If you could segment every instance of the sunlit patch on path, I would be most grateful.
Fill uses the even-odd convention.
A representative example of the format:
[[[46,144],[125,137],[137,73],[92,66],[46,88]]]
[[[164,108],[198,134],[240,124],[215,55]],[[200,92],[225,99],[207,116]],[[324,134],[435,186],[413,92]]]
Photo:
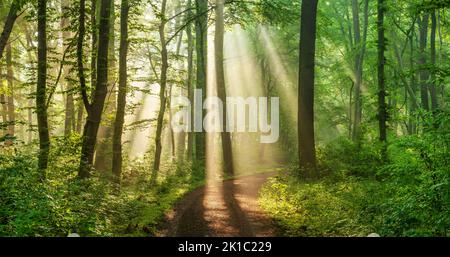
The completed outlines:
[[[274,225],[270,219],[266,216],[260,208],[258,202],[259,191],[264,182],[275,173],[264,173],[243,177],[233,180],[229,180],[222,183],[217,182],[213,182],[188,194],[176,207],[168,217],[167,229],[163,233],[163,235],[174,236],[272,236],[276,235],[276,230]]]

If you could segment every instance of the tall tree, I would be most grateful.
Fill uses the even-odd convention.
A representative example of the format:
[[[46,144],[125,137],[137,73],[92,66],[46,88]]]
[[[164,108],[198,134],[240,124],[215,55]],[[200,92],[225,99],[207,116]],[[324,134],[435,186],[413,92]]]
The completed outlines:
[[[7,114],[8,110],[6,96],[5,94],[1,93],[0,96],[0,104],[2,107],[1,114],[2,118],[2,122],[5,124],[9,123],[8,122],[8,116]],[[0,79],[3,79],[2,69],[1,62],[0,65]],[[7,131],[2,131],[2,136],[3,136],[7,134]],[[5,130],[3,127],[2,130]]]
[[[168,60],[167,41],[166,43],[165,29],[167,22],[166,18],[166,14],[167,0],[163,0],[162,2],[160,14],[161,15],[161,19],[159,27],[159,36],[161,48],[161,58],[160,81],[159,80],[160,88],[159,96],[160,102],[160,107],[157,119],[157,125],[155,137],[155,153],[152,174],[152,181],[155,182],[156,181],[158,172],[160,168],[161,155],[162,151],[162,146],[161,137],[163,129],[164,117],[167,102],[166,94],[167,80]]]
[[[219,98],[223,101],[224,105],[222,116],[223,123],[221,135],[222,145],[222,150],[224,166],[225,173],[229,175],[234,175],[234,170],[231,139],[230,133],[227,130],[227,122],[228,124],[227,115],[227,100],[226,102],[227,97],[225,81],[224,66],[224,0],[216,0],[215,16],[215,60],[216,78],[216,82]]]
[[[71,82],[67,78],[70,68],[66,65],[64,66],[62,80],[65,85],[66,97],[65,115],[64,130],[64,135],[69,136],[71,132],[75,129],[74,124],[75,126],[75,110],[74,101]],[[70,22],[67,14],[70,10],[69,11],[70,6],[70,2],[67,0],[61,0],[61,14],[62,12],[61,22],[60,22],[63,45],[67,45],[70,35],[70,33],[67,28]]]
[[[194,44],[192,32],[192,26],[190,21],[186,26],[187,42],[187,49],[188,53],[187,60],[187,81],[186,85],[189,99],[192,104],[193,102],[193,60]],[[195,134],[192,131],[188,133],[187,156],[188,160],[193,160],[193,154],[194,138]],[[187,8],[188,12],[187,13],[187,17],[186,21],[191,19],[193,13],[191,9],[192,9],[192,0],[188,0]],[[193,116],[193,112],[191,109],[191,118],[190,125],[192,125]]]
[[[108,59],[109,41],[111,0],[101,0],[100,11],[99,33],[97,55],[97,77],[96,84],[94,89],[92,103],[90,104],[87,97],[84,74],[83,73],[82,51],[78,53],[78,65],[79,73],[81,73],[80,79],[85,82],[81,82],[82,95],[88,114],[83,133],[83,138],[80,163],[79,172],[78,174],[80,178],[84,178],[89,177],[90,170],[92,166],[98,130],[101,120],[107,92],[108,76]],[[84,10],[80,12],[80,24],[85,22],[85,17]],[[83,38],[85,31],[84,24],[82,28],[79,32],[79,37]],[[82,2],[84,7],[84,0],[80,0],[80,7]],[[81,39],[81,46],[83,41]],[[79,46],[78,49],[83,48]]]
[[[362,105],[361,90],[363,79],[363,65],[365,53],[367,36],[368,24],[368,10],[369,1],[365,0],[364,10],[364,14],[363,35],[361,40],[361,33],[359,11],[359,0],[352,0],[353,25],[354,29],[354,43],[356,49],[355,62],[355,72],[354,95],[354,115],[352,137],[354,141],[359,141],[361,134],[361,128],[360,128],[362,116]]]
[[[38,127],[40,152],[39,150],[38,166],[41,172],[41,179],[45,179],[46,175],[46,171],[48,164],[48,158],[50,146],[50,139],[46,103],[46,82],[47,72],[47,42],[46,33],[47,11],[47,0],[38,0],[38,10],[37,14],[38,24],[38,67],[36,97],[36,108]]]
[[[105,103],[103,119],[100,125],[97,138],[98,147],[95,153],[95,157],[94,166],[96,170],[103,171],[108,171],[112,169],[112,151],[112,143],[111,139],[113,135],[114,125],[114,116],[116,105],[116,90],[115,92],[117,74],[116,69],[115,40],[116,37],[115,32],[115,8],[114,1],[111,1],[110,22],[108,61],[108,91]]]
[[[114,175],[117,182],[120,183],[122,170],[122,137],[124,121],[126,103],[127,85],[127,64],[128,42],[128,19],[130,6],[129,4],[129,0],[122,0],[121,5],[120,28],[120,34],[119,73],[119,87],[116,116],[114,125],[113,144],[113,149],[112,170]]]
[[[91,13],[90,11],[91,19],[91,46],[90,69],[90,80],[92,88],[96,83],[96,66],[97,46],[98,36],[97,32],[98,32],[97,14],[97,10],[98,0],[91,0]],[[76,122],[76,131],[81,134],[82,133],[82,129],[84,113],[85,106],[82,98],[78,102],[78,108]],[[82,26],[84,27],[84,22]]]
[[[314,125],[314,94],[315,72],[315,52],[316,30],[316,19],[318,0],[313,0],[309,1],[302,1],[301,10],[300,52],[299,63],[299,75],[298,120],[298,139],[299,161],[300,167],[309,170],[315,169],[316,163]]]
[[[8,42],[6,48],[6,56],[7,76],[6,74],[7,80],[7,84],[9,93],[7,98],[8,104],[8,123],[9,121],[8,128],[8,134],[11,140],[7,140],[7,144],[12,144],[12,139],[15,135],[15,124],[16,120],[15,115],[14,90],[14,76],[12,58],[12,47],[10,42]]]
[[[91,59],[90,57],[91,84],[93,87],[96,83],[96,60],[97,52],[98,36],[98,32],[97,11],[97,7],[98,1],[96,0],[91,0],[91,14],[90,12],[91,18]]]
[[[429,13],[423,13],[421,19],[419,23],[419,50],[420,54],[419,61],[420,70],[419,73],[421,93],[421,107],[426,110],[429,110],[428,84],[429,73],[425,66],[427,62],[426,54],[427,38],[428,29]]]
[[[414,55],[415,51],[414,37],[415,35],[416,18],[414,17],[412,20],[411,32],[409,36],[409,51],[410,55],[409,60],[409,67],[411,72],[410,79],[410,88],[405,84],[408,91],[408,87],[411,92],[409,95],[409,111],[408,128],[409,134],[414,134],[416,131],[416,125],[415,120],[413,116],[416,110],[418,104],[416,98],[417,85],[416,84],[416,77],[417,75],[414,69],[415,65]]]
[[[431,81],[429,89],[430,91],[431,102],[431,106],[432,110],[436,110],[438,107],[437,91],[436,86],[436,80],[435,82],[436,77],[435,73],[436,59],[436,31],[437,27],[436,10],[431,10],[431,25],[430,40],[431,64],[433,68],[432,67],[431,76]]]
[[[385,11],[384,0],[378,0],[377,10],[378,14],[377,24],[378,34],[378,41],[377,45],[378,53],[378,109],[379,131],[379,141],[386,143],[387,138],[386,131],[387,112],[385,99],[386,95],[385,82],[385,42],[384,15]],[[385,147],[383,147],[383,156],[385,156],[385,151]]]
[[[196,88],[202,90],[204,101],[207,94],[207,37],[208,15],[208,0],[196,0],[196,18],[195,22],[196,36]],[[204,130],[195,134],[195,156],[194,160],[200,163],[200,165],[204,165],[205,158],[206,140],[206,136]],[[202,120],[205,115],[205,111],[203,109],[201,113],[196,113],[197,116],[201,114]]]

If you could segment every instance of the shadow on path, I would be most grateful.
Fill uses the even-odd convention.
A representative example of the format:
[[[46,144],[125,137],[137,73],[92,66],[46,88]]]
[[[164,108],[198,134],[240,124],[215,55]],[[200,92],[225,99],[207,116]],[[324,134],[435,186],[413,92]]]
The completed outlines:
[[[269,177],[275,175],[275,173],[263,173],[225,181],[221,183],[213,183],[197,189],[187,195],[177,204],[172,212],[167,215],[167,229],[161,234],[167,236],[265,236],[276,236],[276,230],[273,222],[265,215],[259,206],[258,198],[260,188]]]

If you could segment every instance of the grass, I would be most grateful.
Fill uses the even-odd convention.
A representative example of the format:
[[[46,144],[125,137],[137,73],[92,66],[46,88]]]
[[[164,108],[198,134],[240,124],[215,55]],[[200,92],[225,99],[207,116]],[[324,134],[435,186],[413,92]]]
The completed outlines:
[[[363,197],[366,182],[358,181],[337,182],[329,180],[308,182],[299,180],[293,177],[283,175],[271,179],[262,189],[260,201],[262,207],[276,222],[279,226],[283,235],[288,236],[365,236],[374,230],[370,226],[359,221],[359,207],[355,199]]]
[[[116,221],[116,227],[117,231],[116,235],[121,236],[157,236],[160,226],[163,222],[166,213],[173,208],[174,204],[182,198],[187,193],[204,184],[203,176],[187,171],[178,170],[177,172],[159,180],[161,181],[158,185],[153,186],[147,182],[138,189],[136,186],[127,188],[121,193],[132,199],[129,206],[135,211]]]

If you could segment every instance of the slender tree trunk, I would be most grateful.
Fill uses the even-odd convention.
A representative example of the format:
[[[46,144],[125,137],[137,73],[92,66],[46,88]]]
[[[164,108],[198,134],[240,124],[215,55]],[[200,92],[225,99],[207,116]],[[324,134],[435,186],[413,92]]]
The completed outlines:
[[[1,94],[0,97],[0,103],[2,106],[2,111],[1,113],[2,117],[2,121],[5,125],[8,121],[7,113],[8,111],[6,98],[4,94]]]
[[[111,0],[101,0],[100,13],[99,38],[98,44],[97,65],[97,80],[94,91],[92,104],[88,105],[88,114],[83,134],[83,139],[79,172],[79,177],[84,178],[88,177],[93,163],[94,152],[97,139],[97,135],[101,119],[107,93],[108,79],[108,57],[109,43]]]
[[[12,139],[15,135],[15,115],[14,90],[14,77],[12,61],[12,47],[10,42],[8,42],[6,48],[6,54],[7,76],[7,81],[8,89],[9,93],[7,98],[8,102],[8,134],[11,140],[7,140],[6,143],[8,145],[12,145],[13,143]]]
[[[315,147],[314,124],[314,103],[315,57],[316,26],[317,0],[313,0],[309,1],[302,1],[301,14],[300,51],[299,90],[298,119],[298,126],[299,160],[300,167],[309,171],[315,170],[316,162]]]
[[[28,118],[28,131],[27,129],[28,135],[28,144],[32,144],[31,143],[33,139],[33,114],[32,107],[34,103],[33,104],[33,99],[29,99],[28,102],[27,114]]]
[[[170,84],[168,97],[167,98],[167,107],[169,110],[169,114],[168,112],[169,118],[169,134],[171,145],[171,154],[172,160],[175,160],[176,156],[175,137],[173,129],[171,123],[173,115],[171,105],[173,88],[173,84]]]
[[[427,62],[426,58],[426,54],[427,36],[429,15],[426,12],[422,17],[420,24],[420,40],[419,45],[420,56],[419,60],[420,72],[419,72],[421,92],[421,99],[422,109],[429,110],[428,84],[429,72],[425,66]]]
[[[30,144],[32,142],[34,133],[33,130],[33,109],[34,101],[32,98],[28,97],[27,115],[28,123],[28,128],[27,130],[28,134],[28,138],[27,142]],[[31,63],[35,63],[36,60],[31,53],[32,53],[33,44],[27,24],[23,24],[22,27],[25,35],[26,41],[26,48],[28,61]],[[29,96],[34,94],[34,90],[31,88],[29,88],[28,93]]]
[[[65,120],[64,125],[64,134],[66,137],[69,136],[74,129],[75,111],[74,101],[71,83],[66,79],[69,73],[70,68],[66,65],[63,69],[63,74],[60,80],[65,84],[64,89],[66,92]],[[66,31],[65,30],[69,24],[69,20],[64,14],[61,19],[61,23],[60,25],[62,33],[63,49],[65,44],[66,46],[70,37],[70,32]],[[69,11],[70,3],[68,0],[63,0],[61,3],[61,13],[66,13]]]
[[[84,111],[85,107],[82,100],[80,99],[78,103],[77,111],[76,126],[76,132],[79,134],[83,133],[82,132],[83,121]]]
[[[166,8],[167,0],[163,0],[161,10],[161,23],[159,27],[159,33],[161,48],[161,63],[160,86],[160,91],[159,95],[160,101],[160,109],[158,114],[157,123],[156,133],[155,138],[155,156],[153,166],[152,174],[151,178],[153,183],[156,182],[157,177],[160,167],[162,148],[161,137],[163,129],[164,116],[166,107],[166,92],[167,80],[168,58],[168,54],[167,50],[165,34],[166,18]]]
[[[192,82],[193,84],[193,58],[194,44],[192,32],[192,27],[189,23],[186,28],[187,40],[188,56],[187,63],[188,61],[187,74],[187,80],[186,84],[188,93],[188,97],[191,103],[193,103],[193,87]],[[193,156],[194,138],[195,134],[192,131],[192,126],[193,122],[194,114],[191,107],[191,118],[189,124],[191,130],[188,134],[187,156],[188,160],[193,160]],[[187,10],[188,9],[187,15],[188,19],[192,16],[192,11],[190,10],[192,7],[192,1],[188,0]]]
[[[216,8],[215,12],[216,16],[215,27],[215,59],[216,79],[218,94],[224,105],[222,116],[223,123],[221,135],[222,145],[222,150],[224,166],[224,170],[227,175],[234,175],[234,170],[232,150],[231,137],[230,133],[226,131],[228,122],[226,113],[227,111],[227,98],[225,81],[224,66],[224,58],[223,54],[224,50],[224,0],[216,0]]]
[[[112,142],[111,140],[114,128],[114,120],[110,117],[114,117],[116,105],[116,95],[115,91],[116,77],[116,69],[115,46],[115,32],[114,28],[115,20],[115,10],[114,1],[111,1],[111,8],[109,40],[108,75],[108,91],[105,103],[103,119],[100,125],[97,137],[97,142],[98,146],[95,155],[94,168],[99,171],[108,171],[112,169]]]
[[[363,64],[365,52],[368,24],[368,0],[365,0],[364,12],[363,37],[361,41],[361,37],[359,15],[359,5],[358,0],[352,0],[352,5],[353,19],[354,29],[355,45],[357,49],[357,53],[355,57],[355,72],[354,101],[355,105],[354,114],[353,129],[353,133],[352,137],[354,141],[360,141],[361,137],[361,132],[362,108],[361,90],[363,79]]]
[[[80,0],[79,5],[79,19],[78,21],[79,25],[78,29],[77,48],[77,65],[78,77],[80,85],[81,96],[85,109],[89,114],[91,106],[90,104],[88,94],[87,96],[86,80],[84,72],[84,62],[83,57],[84,53],[83,51],[85,31],[85,0]],[[97,85],[92,85],[93,87]],[[93,94],[95,91],[93,89]]]
[[[46,87],[47,65],[47,50],[46,27],[46,16],[47,0],[38,0],[38,10],[37,14],[38,24],[38,74],[36,94],[36,109],[38,126],[39,142],[40,148],[38,162],[38,166],[41,173],[41,179],[44,180],[46,176],[46,171],[48,164],[48,158],[50,146],[50,139],[47,115],[46,102]]]
[[[352,78],[351,81],[351,86],[349,92],[349,97],[348,114],[349,121],[348,126],[348,135],[349,139],[351,139],[353,134],[352,125],[353,127],[352,107],[353,103],[353,94],[355,83]]]
[[[97,0],[91,0],[91,27],[92,25],[91,34],[91,58],[90,62],[91,76],[91,84],[92,88],[96,83],[96,64],[98,33],[97,35],[98,30],[97,27],[98,25],[96,17],[97,17]]]
[[[430,38],[431,58],[431,62],[433,69],[431,73],[431,81],[429,89],[430,91],[431,102],[431,106],[432,110],[436,110],[438,107],[438,103],[436,85],[435,79],[436,79],[435,73],[436,63],[436,31],[437,25],[436,16],[436,12],[434,9],[431,14],[431,31]]]
[[[78,75],[80,82],[82,98],[78,101],[78,106],[76,122],[76,129],[77,133],[81,134],[83,125],[84,113],[84,109],[89,110],[90,106],[89,101],[86,90],[86,79],[84,74],[83,53],[83,45],[85,30],[85,0],[80,0],[79,34],[77,48]],[[91,74],[90,79],[91,83],[91,87],[95,87],[96,83],[96,79],[97,71],[96,66],[97,58],[98,25],[96,17],[97,17],[97,10],[98,0],[91,0],[91,47],[90,70]],[[83,9],[83,15],[80,14]]]
[[[128,20],[129,8],[130,8],[128,0],[122,0],[121,6],[120,31],[120,42],[119,65],[119,89],[117,105],[117,110],[114,127],[113,142],[113,151],[112,170],[117,182],[120,184],[122,169],[122,137],[125,113],[126,102],[127,86],[127,64],[128,42]]]
[[[69,136],[75,128],[74,129],[75,119],[75,108],[74,103],[73,94],[71,91],[71,86],[69,86],[70,82],[69,82],[65,85],[67,85],[66,90],[70,90],[67,93],[66,101],[65,116],[65,127],[64,134],[65,136]]]
[[[412,25],[413,29],[410,35],[409,41],[410,47],[410,64],[409,62],[411,75],[410,78],[410,87],[412,91],[413,96],[410,95],[409,100],[409,109],[408,130],[410,135],[415,134],[416,132],[416,125],[414,117],[416,110],[416,103],[414,101],[415,94],[417,89],[416,82],[416,73],[414,70],[415,65],[414,60],[414,30],[415,24]],[[412,22],[415,23],[415,20]]]
[[[8,114],[7,116],[8,111],[7,102],[5,94],[0,94],[0,103],[2,107],[1,115],[2,117],[2,122],[5,124],[9,123],[8,122]],[[2,134],[1,135],[3,136],[7,134],[7,129],[3,127],[0,129],[2,130]],[[1,63],[0,64],[0,79],[3,80],[3,73]]]
[[[445,53],[443,50],[443,39],[442,35],[441,16],[444,15],[444,10],[442,10],[442,14],[440,10],[439,10],[437,12],[437,28],[439,39],[439,64],[441,65],[444,58]],[[440,90],[441,98],[442,99],[446,98],[445,97],[445,83],[442,83]]]
[[[174,84],[171,84],[169,92],[168,107],[170,111],[169,113],[170,129],[170,133],[172,145],[172,157],[178,164],[182,164],[184,162],[186,146],[186,133],[183,131],[175,134],[173,128],[172,124],[173,110],[171,107],[172,96],[172,92]],[[187,11],[183,17],[179,16],[176,21],[175,25],[175,29],[180,27],[184,22],[188,22],[190,18],[190,11]],[[183,41],[184,30],[179,32],[179,34],[176,49],[176,56],[180,56],[181,48]],[[185,81],[186,91],[182,86],[180,89],[180,94],[189,97],[188,91],[187,78]],[[181,2],[179,2],[175,10],[175,14],[180,12],[182,9]],[[191,5],[189,0],[186,4],[188,9]],[[179,67],[181,69],[183,65]]]
[[[269,66],[267,62],[268,61],[266,57],[262,57],[260,60],[261,70],[261,78],[262,86],[264,90],[264,95],[267,99],[266,102],[268,110],[272,109],[271,108],[271,103],[270,99],[271,95],[271,85],[270,70]],[[259,159],[259,160],[262,164],[265,160],[265,156],[267,148],[267,144],[260,144]],[[258,30],[258,33],[261,33],[261,30]],[[269,115],[268,119],[271,119],[271,116]],[[260,35],[257,36],[260,38]]]
[[[196,34],[196,88],[202,90],[203,96],[203,100],[205,100],[207,93],[207,27],[208,15],[207,17],[208,1],[206,0],[196,0],[196,12],[197,18],[195,22]],[[202,132],[195,133],[195,156],[194,160],[201,166],[205,165],[206,155],[206,134],[203,129]],[[201,116],[202,121],[205,116],[205,110],[202,110]],[[200,113],[196,113],[196,115],[200,115]]]
[[[22,5],[24,4],[24,0],[22,3],[21,0],[13,0],[10,7],[9,12],[6,18],[3,29],[2,33],[0,36],[0,59],[2,58],[3,54],[3,52],[6,46],[11,32],[13,28],[15,22],[18,16],[19,11],[22,9]]]
[[[385,11],[384,0],[378,0],[378,7],[377,5],[378,15],[377,25],[378,33],[378,80],[378,108],[379,130],[379,140],[384,143],[386,143],[387,139],[386,125],[387,119],[387,111],[385,97],[386,97],[385,80],[385,44],[384,13]],[[382,154],[385,159],[386,153],[386,145],[384,144]]]

